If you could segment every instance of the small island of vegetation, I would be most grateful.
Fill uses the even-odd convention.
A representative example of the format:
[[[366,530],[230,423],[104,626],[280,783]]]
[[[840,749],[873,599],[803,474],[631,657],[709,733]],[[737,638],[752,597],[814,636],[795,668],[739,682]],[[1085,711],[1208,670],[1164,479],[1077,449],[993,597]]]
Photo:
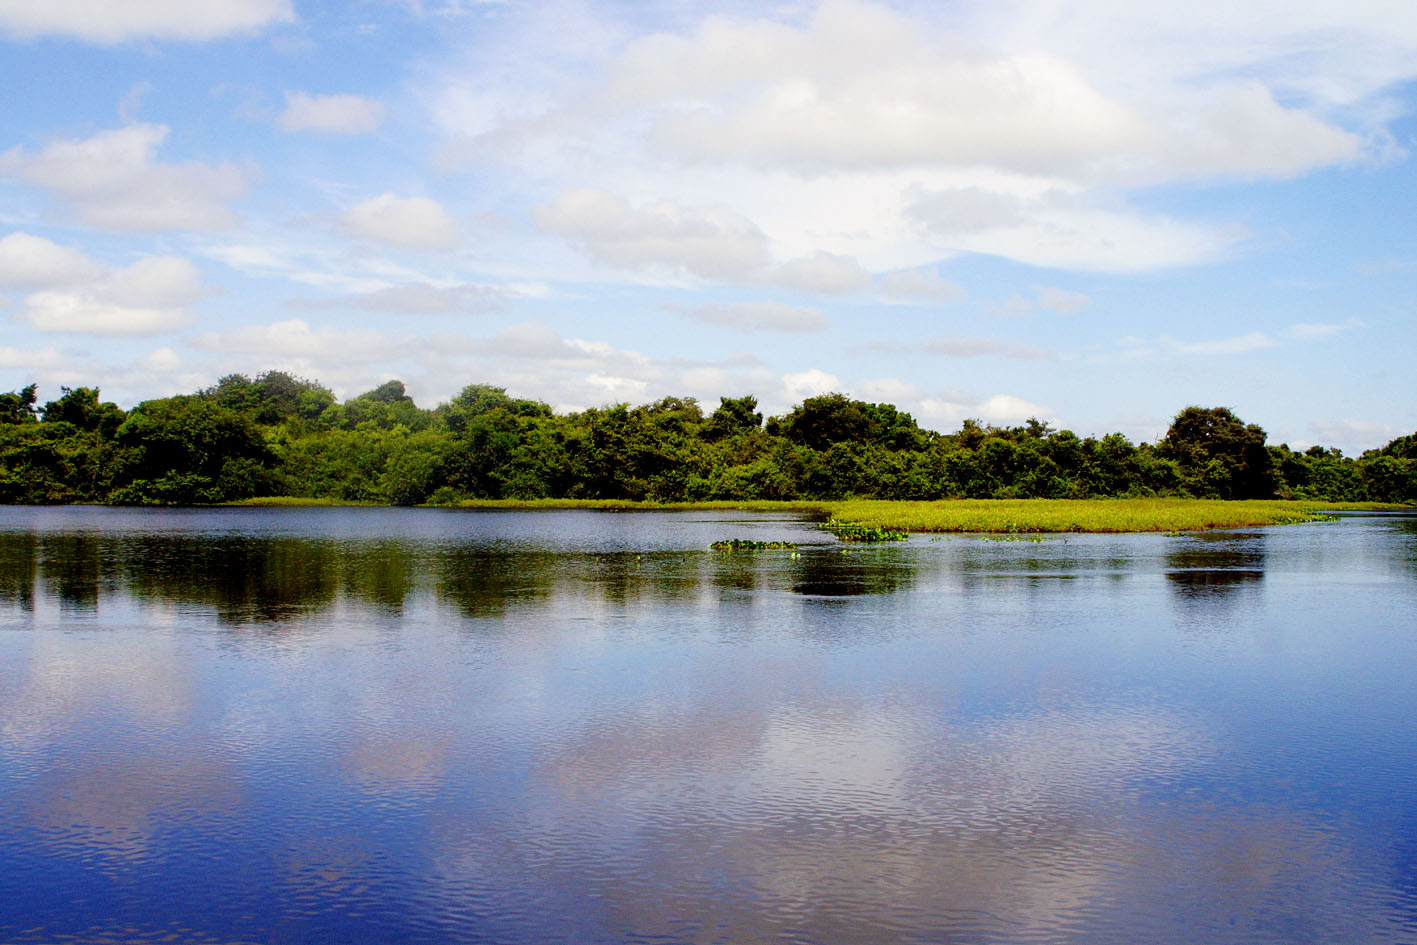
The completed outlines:
[[[1156,444],[1135,444],[1120,433],[1084,438],[1035,419],[1004,428],[968,419],[952,434],[926,430],[892,404],[862,402],[837,393],[808,398],[784,414],[764,419],[753,396],[725,397],[707,413],[693,397],[666,397],[645,405],[618,404],[558,415],[543,402],[510,397],[503,388],[473,384],[436,408],[419,407],[396,379],[341,402],[322,384],[273,370],[254,378],[234,374],[191,394],[146,401],[125,412],[93,387],[64,388],[57,398],[40,405],[36,385],[0,395],[0,504],[97,503],[140,505],[260,504],[505,505],[544,507],[568,504],[637,508],[769,504],[776,509],[812,510],[867,530],[1011,532],[1173,530],[1311,520],[1320,510],[1355,503],[1417,502],[1417,432],[1355,458],[1319,445],[1300,451],[1268,443],[1265,431],[1223,407],[1186,406]]]

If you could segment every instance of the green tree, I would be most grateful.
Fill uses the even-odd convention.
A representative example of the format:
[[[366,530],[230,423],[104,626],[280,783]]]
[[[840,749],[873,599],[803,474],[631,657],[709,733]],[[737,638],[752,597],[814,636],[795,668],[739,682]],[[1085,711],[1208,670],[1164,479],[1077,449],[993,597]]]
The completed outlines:
[[[0,424],[20,424],[34,421],[37,385],[33,383],[16,392],[0,393]]]
[[[1266,433],[1259,426],[1245,423],[1226,407],[1206,408],[1191,406],[1179,412],[1157,449],[1161,457],[1176,460],[1186,477],[1188,489],[1198,495],[1230,499],[1268,498],[1274,496],[1275,486],[1271,455],[1265,447]]]

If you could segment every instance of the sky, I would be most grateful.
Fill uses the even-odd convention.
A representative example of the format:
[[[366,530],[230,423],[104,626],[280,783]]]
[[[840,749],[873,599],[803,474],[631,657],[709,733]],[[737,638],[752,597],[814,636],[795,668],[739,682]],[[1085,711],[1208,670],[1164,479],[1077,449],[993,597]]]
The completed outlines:
[[[41,404],[71,386],[96,386],[119,405],[205,388],[226,374],[282,370],[324,383],[343,399],[397,377],[424,407],[481,382],[567,410],[672,396],[756,396],[768,415],[830,390],[900,406],[926,427],[951,433],[967,418],[1013,426],[1033,416],[1079,433],[1155,441],[1184,406],[1224,406],[1296,449],[1321,444],[1355,454],[1417,429],[1417,5],[1408,0],[965,0],[785,3],[258,0],[0,0],[0,392],[37,382]]]

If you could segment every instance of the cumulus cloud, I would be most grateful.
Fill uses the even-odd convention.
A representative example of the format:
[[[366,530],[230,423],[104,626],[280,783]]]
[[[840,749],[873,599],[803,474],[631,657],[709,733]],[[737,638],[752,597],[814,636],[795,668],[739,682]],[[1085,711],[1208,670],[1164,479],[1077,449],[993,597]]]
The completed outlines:
[[[808,398],[840,390],[842,384],[837,376],[814,368],[805,371],[785,374],[782,378],[782,388],[789,402],[796,403]]]
[[[299,359],[330,364],[345,362],[371,363],[392,361],[416,348],[418,341],[411,336],[402,336],[374,330],[314,328],[304,320],[294,319],[266,325],[248,325],[224,332],[204,332],[188,340],[194,347],[247,357],[254,360]]]
[[[377,130],[384,118],[386,107],[382,102],[362,96],[345,94],[316,95],[298,91],[286,93],[286,105],[278,120],[280,127],[287,131],[307,131],[331,134],[352,135],[369,133]]]
[[[400,198],[387,192],[349,208],[340,218],[346,229],[356,235],[405,248],[420,249],[445,249],[456,245],[459,239],[458,227],[439,202],[423,197]]]
[[[1377,17],[1308,11],[1309,30],[1292,29],[1282,14],[1266,27],[1288,45],[1280,56],[1229,11],[1212,10],[1192,23],[1192,48],[1228,47],[1215,71],[1197,70],[1165,43],[1169,27],[1128,15],[1126,38],[1151,41],[1155,68],[1114,49],[1103,0],[1085,4],[1090,13],[1079,28],[1044,3],[971,4],[947,19],[856,0],[829,0],[789,16],[752,12],[678,18],[674,31],[599,45],[575,58],[572,77],[499,94],[498,74],[473,72],[454,84],[475,91],[475,103],[446,110],[449,135],[476,140],[478,156],[537,165],[550,181],[575,182],[582,216],[573,213],[567,191],[540,219],[597,260],[623,269],[654,268],[704,279],[795,286],[804,272],[812,275],[810,291],[856,291],[863,273],[911,268],[961,253],[982,253],[1051,268],[1120,273],[1204,264],[1222,257],[1248,233],[1224,221],[1175,218],[1134,206],[1128,195],[1161,182],[1283,177],[1363,159],[1386,141],[1380,120],[1366,122],[1273,81],[1271,76],[1330,42],[1318,22],[1353,22],[1363,36],[1377,33]],[[1248,46],[1210,35],[1209,15],[1252,36]],[[823,284],[819,253],[846,259],[835,284]],[[624,192],[630,202],[616,209],[608,191]],[[1189,15],[1171,10],[1157,16],[1161,24]],[[1149,71],[1147,82],[1132,82],[1131,67]],[[712,204],[712,216],[689,209]]]
[[[56,140],[34,154],[19,146],[0,154],[0,175],[35,185],[70,207],[84,223],[120,231],[153,231],[221,228],[236,221],[226,203],[243,192],[250,172],[233,164],[210,165],[197,162],[166,164],[157,161],[157,151],[170,132],[166,125],[135,124],[99,133],[82,140]]]
[[[0,239],[0,285],[35,290],[22,299],[14,318],[41,331],[86,333],[109,336],[141,335],[173,330],[189,320],[185,307],[207,293],[199,270],[188,260],[170,256],[146,257],[125,267],[112,267],[95,261],[74,247],[61,246],[44,238],[17,232]]]
[[[63,368],[70,364],[70,360],[54,346],[47,346],[37,349],[30,349],[7,345],[0,345],[0,369],[20,369],[28,371],[51,371]]]
[[[640,270],[735,284],[775,285],[820,294],[844,294],[864,287],[870,279],[857,260],[845,255],[820,251],[779,261],[774,258],[773,244],[766,233],[748,217],[722,208],[694,208],[665,199],[637,207],[624,198],[597,188],[572,188],[562,191],[552,203],[538,207],[534,215],[541,229],[560,235],[592,259],[621,269]]]
[[[1143,116],[1096,91],[1071,64],[1043,53],[1003,55],[934,40],[921,25],[880,5],[828,0],[802,28],[769,21],[710,17],[690,37],[659,35],[634,42],[612,69],[609,93],[622,100],[693,102],[697,109],[666,109],[650,132],[653,144],[696,159],[740,160],[812,170],[936,164],[1005,166],[1030,172],[1060,166],[1071,169],[1121,148],[1134,147],[1146,136]]]
[[[137,336],[176,330],[186,323],[187,318],[182,308],[124,305],[95,295],[77,292],[41,291],[28,296],[22,304],[17,317],[40,331],[79,333],[109,336]]]
[[[103,274],[105,267],[91,259],[78,249],[58,245],[47,239],[22,232],[14,232],[0,239],[0,286],[24,289],[38,289],[83,282]]]
[[[926,399],[920,402],[917,417],[941,430],[947,430],[961,425],[965,419],[977,419],[996,426],[1018,425],[1030,418],[1037,418],[1056,423],[1057,418],[1051,408],[1031,402],[1018,396],[1000,393],[977,401],[961,401],[938,399]]]
[[[766,274],[766,281],[809,292],[827,294],[841,294],[853,292],[865,285],[869,278],[856,260],[840,254],[819,251],[810,255],[787,261]]]
[[[59,35],[105,45],[140,39],[199,41],[258,30],[274,24],[293,21],[294,14],[289,0],[205,0],[196,4],[179,0],[128,0],[119,4],[102,0],[54,0],[38,3],[27,0],[0,0],[0,30],[22,38]]]
[[[621,268],[658,267],[711,279],[746,282],[769,264],[768,241],[760,229],[744,216],[721,210],[684,208],[668,200],[636,209],[625,199],[602,190],[587,188],[573,188],[562,191],[551,204],[538,208],[535,215],[540,227],[566,238],[593,259]]]
[[[1015,173],[1085,180],[1125,172],[1166,178],[1234,174],[1282,177],[1358,156],[1362,143],[1357,136],[1296,107],[1281,106],[1269,90],[1252,79],[1224,84],[1215,79],[1203,95],[1174,93],[1167,99],[1142,104],[1101,89],[1079,68],[1090,59],[1045,52],[1047,42],[993,49],[940,33],[927,24],[882,5],[845,0],[827,0],[800,26],[764,19],[710,17],[689,35],[659,34],[632,42],[609,68],[602,98],[611,109],[636,109],[651,114],[650,145],[692,161],[748,162],[811,173],[901,167],[986,167]]]
[[[830,322],[819,309],[765,302],[761,303],[741,303],[721,305],[705,305],[679,310],[686,316],[699,321],[741,331],[814,332],[824,330]]]

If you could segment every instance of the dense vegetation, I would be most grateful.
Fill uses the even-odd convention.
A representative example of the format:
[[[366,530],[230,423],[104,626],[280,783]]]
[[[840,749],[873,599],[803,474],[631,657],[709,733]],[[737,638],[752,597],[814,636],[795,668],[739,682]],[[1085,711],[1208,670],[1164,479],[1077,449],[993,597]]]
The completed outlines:
[[[890,404],[866,403],[835,393],[807,399],[782,416],[763,418],[754,397],[725,398],[708,414],[693,398],[667,397],[639,407],[622,404],[557,415],[545,403],[509,397],[502,388],[474,384],[432,410],[417,406],[397,380],[341,402],[324,386],[273,370],[256,378],[230,374],[202,392],[143,402],[126,413],[90,387],[64,388],[59,398],[39,406],[35,384],[0,396],[0,503],[202,504],[260,496],[292,496],[405,505],[483,498],[588,498],[636,500],[1043,498],[1174,496],[1226,499],[1278,498],[1408,502],[1417,501],[1417,432],[1354,459],[1318,445],[1302,452],[1267,444],[1265,431],[1222,408],[1186,407],[1158,444],[1134,444],[1121,434],[1082,438],[1033,419],[1018,427],[995,427],[968,420],[953,434],[928,431]]]

